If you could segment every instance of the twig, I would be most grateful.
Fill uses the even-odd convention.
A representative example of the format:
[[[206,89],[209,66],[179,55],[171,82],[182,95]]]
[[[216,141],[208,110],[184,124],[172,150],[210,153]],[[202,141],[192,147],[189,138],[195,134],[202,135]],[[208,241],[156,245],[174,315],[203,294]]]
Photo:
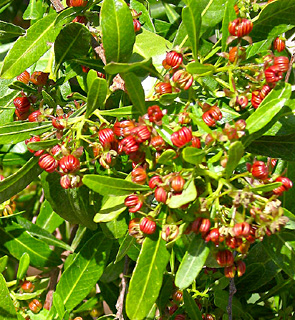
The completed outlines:
[[[234,294],[237,292],[235,285],[234,278],[232,278],[230,279],[229,290],[229,297],[227,309],[228,317],[229,320],[232,320],[232,302]]]
[[[290,75],[292,70],[293,64],[295,60],[295,52],[292,56],[291,60],[290,61],[288,70],[285,78],[285,79],[286,84],[289,80]]]
[[[53,300],[53,296],[60,272],[61,272],[61,266],[59,266],[51,271],[50,274],[49,286],[45,301],[44,306],[45,309],[50,310],[52,305]]]
[[[50,0],[50,1],[52,4],[56,11],[56,12],[60,12],[60,11],[64,10],[64,8],[60,0]]]
[[[121,285],[121,289],[120,294],[117,301],[116,306],[117,311],[116,315],[116,319],[123,320],[124,320],[123,311],[124,302],[127,284],[127,279],[125,276],[128,272],[129,263],[129,259],[127,255],[126,254],[125,259],[124,267],[123,271]]]

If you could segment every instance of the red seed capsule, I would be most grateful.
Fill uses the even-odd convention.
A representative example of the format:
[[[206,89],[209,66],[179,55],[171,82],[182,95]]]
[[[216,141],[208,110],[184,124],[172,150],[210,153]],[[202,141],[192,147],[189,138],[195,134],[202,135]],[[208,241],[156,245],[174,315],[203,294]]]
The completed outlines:
[[[159,106],[158,105],[155,105],[148,107],[148,113],[149,121],[154,123],[157,122],[161,121],[161,120],[163,117],[163,113]]]
[[[155,198],[158,202],[165,203],[166,203],[167,199],[167,195],[168,197],[166,190],[162,187],[157,187],[155,191]]]
[[[280,66],[276,65],[273,65],[266,69],[264,73],[265,73],[265,78],[266,82],[270,83],[274,83],[280,81],[283,77],[281,69],[280,71]]]
[[[257,109],[261,103],[263,99],[262,99],[260,95],[260,91],[257,90],[252,92],[251,103],[254,108]]]
[[[270,85],[264,85],[260,91],[260,97],[263,99],[270,93],[271,89],[269,86]]]
[[[263,161],[255,161],[252,166],[251,171],[253,177],[259,179],[264,180],[268,178],[268,171],[267,167]]]
[[[22,291],[26,293],[32,293],[34,291],[35,287],[35,286],[32,282],[25,280],[21,286]]]
[[[228,250],[223,250],[225,251],[218,251],[216,259],[218,264],[222,267],[227,267],[233,265],[234,261],[234,257],[232,252]]]
[[[284,72],[288,71],[289,65],[289,61],[288,57],[284,56],[278,56],[280,57],[275,57],[274,60],[274,66],[276,66],[276,67],[280,72]]]
[[[192,140],[192,133],[191,129],[187,127],[184,127],[175,132],[171,135],[171,141],[175,146],[179,148],[183,146]]]
[[[52,123],[53,127],[57,129],[58,130],[63,130],[65,128],[61,121],[59,121],[64,119],[64,116],[59,116],[57,117],[56,117],[52,119]]]
[[[40,122],[42,121],[41,117],[42,115],[41,111],[37,110],[37,111],[32,112],[29,116],[28,118],[29,122]]]
[[[179,70],[175,72],[172,78],[172,79],[179,88],[186,90],[188,90],[191,86],[193,82],[193,76],[189,73],[184,70]]]
[[[109,128],[104,128],[106,129],[99,130],[98,134],[99,140],[103,147],[106,148],[110,148],[110,144],[115,141],[115,136],[113,130]]]
[[[42,308],[42,303],[38,300],[37,299],[33,299],[29,304],[29,309],[34,313],[38,313]]]
[[[132,130],[135,126],[133,122],[129,120],[125,120],[120,122],[117,121],[114,125],[113,130],[116,136],[121,137],[125,137],[129,136]]]
[[[173,50],[166,54],[165,62],[165,66],[171,67],[172,69],[176,69],[182,64],[183,60],[183,56],[182,54],[177,52]]]
[[[236,237],[247,237],[249,235],[251,228],[250,224],[246,222],[242,222],[244,223],[238,223],[233,227],[233,231]]]
[[[170,185],[173,190],[174,191],[178,193],[183,191],[184,186],[185,182],[184,178],[182,176],[178,175],[174,177],[173,177],[170,182]]]
[[[45,73],[40,71],[35,71],[31,76],[30,81],[34,84],[38,86],[42,86],[46,85],[47,81],[48,81],[49,73]]]
[[[273,192],[274,194],[279,196],[283,194],[282,193],[289,190],[293,186],[292,182],[289,178],[285,177],[279,177],[274,181],[277,182],[281,182],[282,184],[283,185],[279,187],[274,189]]]
[[[160,176],[156,176],[152,177],[149,181],[149,187],[152,189],[156,188],[158,185],[162,183],[162,180]]]
[[[138,168],[133,169],[131,173],[131,176],[132,182],[142,185],[145,184],[147,177],[146,171],[141,167],[136,167]]]
[[[80,168],[80,162],[75,156],[71,155],[66,155],[68,156],[64,156],[59,162],[59,165],[61,169],[64,173],[72,173],[78,171]]]
[[[150,144],[150,145],[156,149],[158,151],[164,150],[163,149],[166,145],[165,141],[164,140],[161,136],[155,136],[151,139]]]
[[[133,19],[134,32],[136,33],[140,31],[141,29],[141,24],[139,20],[137,19]]]
[[[173,300],[176,302],[181,302],[183,299],[183,294],[182,290],[178,290],[174,292],[172,296]]]
[[[54,157],[49,154],[44,154],[42,155],[41,155],[38,162],[40,167],[47,172],[51,173],[55,171],[57,169],[58,165],[58,161],[54,159]]]
[[[233,21],[230,22],[228,28],[229,31],[232,36],[243,37],[251,32],[253,28],[253,24],[252,21],[242,18],[238,18]]]
[[[87,18],[84,16],[76,16],[72,21],[73,23],[77,22],[75,23],[80,23],[86,25],[87,21]]]
[[[124,203],[126,207],[128,207],[129,212],[135,213],[136,212],[141,209],[141,208],[143,204],[142,199],[137,195],[130,195],[126,197]]]
[[[236,262],[236,268],[238,277],[240,277],[245,273],[246,269],[246,264],[241,260],[240,260]]]
[[[206,234],[210,229],[211,225],[210,219],[204,219],[206,218],[202,219],[202,221],[199,228],[199,232]]]
[[[141,219],[140,225],[140,229],[143,233],[148,234],[153,234],[156,230],[156,225],[155,221],[153,221],[151,217],[145,217]]]
[[[19,76],[18,75],[16,79],[19,81],[25,83],[23,84],[28,84],[30,80],[30,75],[28,71],[26,71],[22,72]]]
[[[139,149],[139,145],[136,141],[134,137],[130,135],[131,136],[128,136],[119,142],[118,148],[118,152],[120,153],[124,152],[128,155],[135,152]]]
[[[30,102],[28,98],[26,97],[16,97],[13,102],[17,110],[22,114],[28,112],[30,108]]]
[[[155,87],[155,91],[156,93],[161,95],[163,94],[172,93],[172,87],[170,83],[164,82],[159,82]]]
[[[137,143],[141,143],[149,139],[150,139],[151,134],[147,126],[141,125],[136,127],[131,130],[131,134],[134,138]]]
[[[85,7],[87,5],[88,1],[82,0],[66,0],[66,3],[68,7]]]
[[[231,266],[225,267],[224,270],[225,277],[230,278],[234,278],[235,276],[236,271],[236,267],[233,265]]]
[[[274,50],[277,50],[279,52],[283,51],[285,48],[285,41],[279,37],[278,37],[274,40],[273,47],[274,45]]]

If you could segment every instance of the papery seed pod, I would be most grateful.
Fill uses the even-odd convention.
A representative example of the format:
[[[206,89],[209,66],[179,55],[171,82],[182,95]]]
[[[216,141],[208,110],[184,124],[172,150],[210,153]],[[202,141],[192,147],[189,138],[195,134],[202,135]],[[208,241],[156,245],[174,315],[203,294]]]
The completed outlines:
[[[246,269],[246,264],[243,262],[245,261],[239,260],[236,263],[236,268],[238,277],[240,277],[245,273]]]
[[[230,236],[226,238],[225,241],[226,244],[229,248],[234,249],[238,247],[242,244],[243,240],[240,238],[232,237]]]
[[[247,237],[249,235],[251,227],[249,223],[245,222],[241,223],[237,223],[233,228],[233,231],[236,237]]]
[[[42,308],[43,307],[41,302],[39,300],[35,299],[33,299],[29,304],[29,309],[34,313],[38,313]]]
[[[156,188],[159,184],[163,183],[162,178],[159,176],[153,176],[149,181],[149,187],[152,189]]]
[[[119,142],[118,148],[118,152],[120,153],[125,152],[127,155],[135,152],[139,149],[139,145],[136,141],[132,135],[128,136]]]
[[[110,148],[110,144],[115,141],[115,136],[113,130],[109,128],[104,128],[106,129],[99,130],[98,134],[99,140],[103,147],[106,148]]]
[[[155,123],[161,121],[163,117],[163,113],[159,106],[158,105],[155,105],[148,107],[148,113],[149,121]]]
[[[159,82],[155,87],[155,92],[160,95],[166,94],[168,93],[172,93],[172,87],[170,83],[168,82]]]
[[[179,227],[176,225],[165,225],[163,226],[162,227],[162,231],[161,236],[164,241],[168,242],[172,241],[176,239],[179,233]]]
[[[177,175],[171,179],[170,184],[170,185],[174,192],[178,192],[176,193],[182,192],[185,184],[185,180],[184,179],[181,175]]]
[[[236,271],[236,267],[233,265],[231,266],[225,267],[224,269],[224,273],[225,277],[230,278],[234,278],[235,276]]]
[[[270,85],[264,85],[260,91],[260,97],[263,99],[270,93],[271,89],[269,86]]]
[[[54,157],[49,154],[44,154],[42,155],[41,155],[38,162],[40,167],[47,172],[50,173],[54,172],[57,169],[58,165],[58,161],[54,159]]]
[[[66,0],[66,3],[68,7],[85,7],[87,5],[88,1],[82,0]]]
[[[284,40],[279,37],[278,37],[274,40],[273,47],[274,45],[274,50],[277,50],[279,52],[283,51],[285,48],[285,40]]]
[[[173,75],[172,79],[179,88],[186,90],[188,90],[191,86],[193,82],[193,77],[191,74],[184,70],[177,70]]]
[[[182,147],[188,143],[192,140],[192,133],[191,129],[187,127],[184,127],[175,132],[171,135],[171,141],[175,146],[179,148]]]
[[[125,121],[118,122],[118,121],[114,124],[113,131],[118,137],[125,137],[129,136],[132,130],[135,126],[133,122],[129,120],[123,120]]]
[[[227,267],[233,265],[234,261],[234,257],[232,252],[228,250],[218,251],[216,258],[217,263],[222,267]]]
[[[26,145],[31,142],[36,142],[41,141],[40,137],[38,136],[34,136],[30,138],[26,140],[25,139],[25,143]],[[28,151],[32,153],[35,153],[35,150],[29,149],[28,147]]]
[[[254,108],[257,109],[261,103],[263,99],[260,96],[260,91],[257,90],[252,92],[251,103]]]
[[[145,234],[153,234],[156,230],[156,225],[155,221],[153,221],[151,217],[148,216],[141,219],[140,224],[140,230]]]
[[[146,183],[147,175],[145,170],[141,167],[137,167],[131,171],[131,178],[132,182],[142,185]]]
[[[28,71],[26,71],[22,72],[19,76],[18,75],[16,79],[21,82],[25,84],[28,84],[30,80],[30,75]]]
[[[200,149],[201,147],[201,141],[198,137],[194,136],[193,135],[191,142],[192,143],[192,147]]]
[[[259,179],[264,180],[268,178],[268,169],[264,162],[262,161],[255,161],[252,166],[251,171],[253,177]]]
[[[30,81],[34,84],[38,86],[42,86],[46,85],[48,80],[49,74],[50,73],[46,73],[39,71],[34,71],[30,78]]]
[[[284,72],[288,71],[289,65],[289,58],[285,56],[278,56],[280,57],[275,57],[274,60],[274,65],[280,72]]]
[[[281,182],[282,184],[281,186],[274,189],[273,192],[274,194],[279,196],[283,194],[282,193],[289,190],[293,186],[292,182],[289,178],[280,176],[274,181],[277,182]]]
[[[26,293],[32,293],[34,291],[35,287],[35,285],[30,281],[25,280],[22,284],[21,286],[21,290]]]
[[[141,24],[139,20],[137,19],[133,19],[134,32],[136,33],[140,31],[141,29]]]
[[[141,143],[149,139],[150,139],[151,134],[147,126],[143,125],[135,127],[131,130],[131,134],[135,139],[137,143]]]
[[[133,194],[126,197],[124,203],[126,207],[128,207],[129,212],[134,213],[140,210],[143,204],[143,202],[141,198],[137,195]]]
[[[79,170],[80,168],[80,161],[75,156],[71,155],[66,155],[68,156],[64,156],[59,162],[59,165],[61,169],[64,173],[73,173]]]
[[[233,21],[230,22],[228,28],[229,31],[232,36],[243,37],[251,32],[253,28],[253,22],[247,19],[238,18]]]
[[[167,194],[166,190],[162,187],[157,187],[155,190],[155,198],[157,201],[165,204],[167,200],[168,195]]]
[[[235,123],[235,127],[238,131],[242,131],[246,129],[246,121],[244,119],[240,119]]]
[[[166,145],[165,141],[164,140],[161,136],[156,136],[152,137],[152,138],[150,142],[150,145],[156,149],[158,151],[159,151],[163,150]]]
[[[28,117],[29,122],[41,122],[42,120],[42,114],[40,110],[39,110],[32,112]]]
[[[282,73],[280,70],[280,67],[276,65],[273,65],[266,69],[264,73],[265,73],[265,78],[266,82],[270,83],[274,83],[279,81],[283,78]]]
[[[29,99],[26,97],[18,97],[14,99],[13,102],[17,110],[21,113],[25,113],[29,111],[31,105]]]
[[[199,232],[206,234],[210,229],[211,225],[210,219],[203,218],[199,228]]]
[[[212,241],[215,245],[219,244],[220,240],[220,236],[219,229],[217,228],[213,228],[215,229],[210,230],[208,234],[205,238],[205,242],[207,242]]]
[[[77,22],[75,23],[80,23],[86,25],[87,21],[87,18],[84,16],[76,16],[72,21],[73,23]]]
[[[63,130],[65,128],[63,124],[62,124],[60,120],[63,120],[64,118],[64,116],[60,116],[52,118],[52,123],[53,127],[57,129],[58,130]]]
[[[172,297],[175,302],[179,302],[183,301],[183,294],[182,290],[177,290],[173,293]]]
[[[238,96],[237,95],[236,102],[242,109],[245,109],[246,108],[248,104],[248,100],[246,96],[242,95]]]
[[[183,55],[180,53],[173,50],[169,52],[166,55],[165,61],[166,65],[167,66],[173,69],[176,69],[182,64],[183,60]]]

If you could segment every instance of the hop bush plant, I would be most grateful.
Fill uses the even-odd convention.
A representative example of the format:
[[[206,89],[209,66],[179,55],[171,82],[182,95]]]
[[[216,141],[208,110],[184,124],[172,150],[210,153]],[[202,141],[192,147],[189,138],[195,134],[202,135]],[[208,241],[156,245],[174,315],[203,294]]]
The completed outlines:
[[[0,296],[4,304],[0,314],[3,319],[89,320],[94,319],[292,319],[294,315],[294,276],[295,210],[293,181],[295,176],[294,85],[294,2],[287,0],[262,2],[245,0],[182,1],[124,0],[85,1],[81,0],[37,2],[33,0],[18,7],[6,3],[2,5],[0,43],[3,56],[0,77],[0,136],[1,158],[0,201],[0,242],[2,247],[0,261]]]

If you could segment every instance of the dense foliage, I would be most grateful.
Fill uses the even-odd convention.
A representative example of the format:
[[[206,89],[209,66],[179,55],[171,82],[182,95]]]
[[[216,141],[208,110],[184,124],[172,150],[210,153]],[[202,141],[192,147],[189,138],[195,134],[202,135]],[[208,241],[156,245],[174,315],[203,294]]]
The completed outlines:
[[[292,187],[295,176],[295,132],[294,63],[295,0],[260,1],[242,0],[66,0],[32,0],[28,2],[5,0],[0,5],[0,49],[2,62],[0,77],[0,150],[1,169],[0,182],[0,281],[0,319],[64,320],[111,319],[248,319],[294,319],[295,239],[295,191]]]

